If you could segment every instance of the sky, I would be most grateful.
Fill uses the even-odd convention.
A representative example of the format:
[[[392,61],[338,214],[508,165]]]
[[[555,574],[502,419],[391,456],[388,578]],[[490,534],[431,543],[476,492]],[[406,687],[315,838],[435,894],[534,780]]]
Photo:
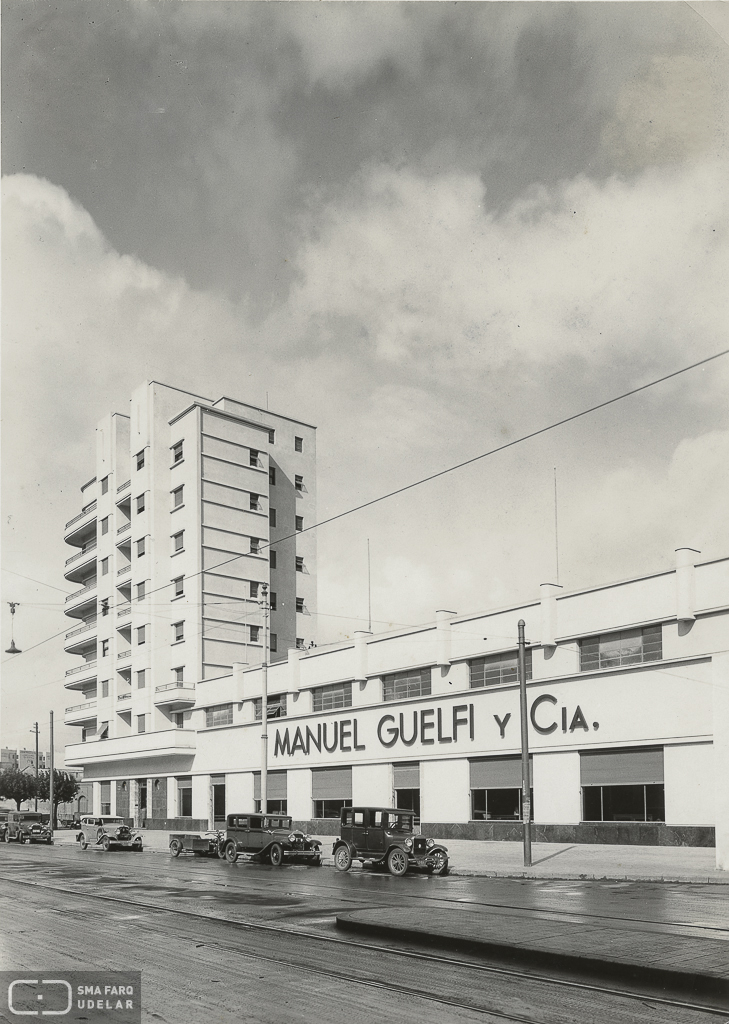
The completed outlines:
[[[505,444],[727,348],[729,15],[721,3],[290,2],[2,0],[2,650],[10,641],[9,601],[18,601],[14,635],[23,655],[3,656],[2,745],[30,745],[33,721],[40,719],[42,749],[50,710],[57,714],[57,750],[78,736],[60,725],[69,692],[64,690],[63,611],[64,524],[81,509],[80,487],[94,472],[95,423],[110,410],[124,411],[132,389],[151,378],[213,398],[228,395],[317,424],[320,520]],[[430,621],[439,607],[465,614],[535,598],[542,581],[577,588],[671,568],[676,547],[691,545],[706,559],[728,555],[729,355],[606,408],[319,529],[319,643],[335,642],[368,625],[367,540],[370,546],[373,630]]]

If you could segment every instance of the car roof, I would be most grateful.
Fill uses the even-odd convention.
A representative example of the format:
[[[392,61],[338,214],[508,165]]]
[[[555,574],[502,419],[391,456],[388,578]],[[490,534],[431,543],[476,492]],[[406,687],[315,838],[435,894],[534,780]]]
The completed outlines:
[[[357,807],[343,808],[343,810],[362,811],[379,811],[383,813],[387,813],[408,814],[413,815],[415,812],[411,810],[388,807],[370,806],[355,806]]]

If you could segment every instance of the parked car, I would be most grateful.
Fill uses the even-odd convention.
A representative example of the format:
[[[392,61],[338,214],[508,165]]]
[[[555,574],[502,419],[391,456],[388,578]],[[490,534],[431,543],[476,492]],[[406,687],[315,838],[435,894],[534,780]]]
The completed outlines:
[[[394,876],[404,875],[409,868],[421,869],[431,874],[444,875],[448,874],[448,852],[446,847],[432,839],[415,832],[413,812],[398,809],[371,807],[349,808],[341,809],[340,822],[340,834],[333,846],[334,866],[341,871],[348,871],[354,860],[385,866]]]
[[[235,863],[239,855],[245,855],[247,859],[255,859],[279,866],[286,860],[298,860],[318,866],[322,863],[321,843],[298,830],[292,830],[292,817],[283,815],[241,814],[227,815],[225,832],[219,848],[221,855],[230,863]]]
[[[0,822],[0,838],[5,842],[16,841],[20,843],[31,842],[43,842],[49,845],[54,841],[50,825],[50,815],[41,812],[19,811],[9,811],[4,821]]]
[[[177,857],[184,852],[190,852],[197,856],[225,856],[221,851],[221,842],[225,837],[225,832],[220,829],[202,834],[177,833],[169,835],[169,848],[172,856]]]
[[[105,851],[115,848],[131,849],[136,852],[142,852],[143,846],[143,840],[141,835],[129,827],[121,817],[109,816],[86,816],[81,818],[81,830],[75,838],[83,851],[90,845],[98,846]]]

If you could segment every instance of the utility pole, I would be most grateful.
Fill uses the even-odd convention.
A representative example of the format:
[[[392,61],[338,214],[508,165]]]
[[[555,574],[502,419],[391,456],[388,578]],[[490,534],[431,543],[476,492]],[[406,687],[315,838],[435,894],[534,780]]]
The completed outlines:
[[[520,695],[521,753],[522,765],[522,812],[523,834],[523,858],[525,867],[530,867],[532,863],[531,848],[531,795],[528,734],[525,652],[526,648],[524,619],[520,619],[518,623],[518,671]]]
[[[36,786],[35,797],[35,811],[38,811],[38,798],[37,794],[39,775],[39,727],[37,721],[31,731],[35,731],[35,782]]]
[[[54,713],[51,709],[50,714],[50,759],[49,782],[50,812],[50,822],[51,832],[55,829],[54,789]]]
[[[267,728],[268,724],[267,705],[268,692],[267,679],[268,633],[268,585],[263,582],[262,587],[263,633],[263,658],[261,666],[262,700],[262,706],[261,720],[262,724],[261,743],[261,814],[267,814],[267,776],[268,754],[268,739]]]
[[[370,551],[370,541],[367,537],[367,554],[368,576],[368,632],[372,632],[371,603],[371,574]]]

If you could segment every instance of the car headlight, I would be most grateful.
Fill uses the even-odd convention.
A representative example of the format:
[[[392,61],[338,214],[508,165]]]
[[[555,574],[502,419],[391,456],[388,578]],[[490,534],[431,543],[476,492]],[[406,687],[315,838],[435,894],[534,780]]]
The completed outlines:
[[[428,839],[426,844],[428,848],[430,848],[434,846],[436,842],[432,839]]]
[[[296,833],[292,832],[288,837],[288,841],[292,843],[296,841],[297,837]]]
[[[408,838],[409,839],[406,839],[404,844],[407,849],[411,849],[412,847],[412,839]]]

